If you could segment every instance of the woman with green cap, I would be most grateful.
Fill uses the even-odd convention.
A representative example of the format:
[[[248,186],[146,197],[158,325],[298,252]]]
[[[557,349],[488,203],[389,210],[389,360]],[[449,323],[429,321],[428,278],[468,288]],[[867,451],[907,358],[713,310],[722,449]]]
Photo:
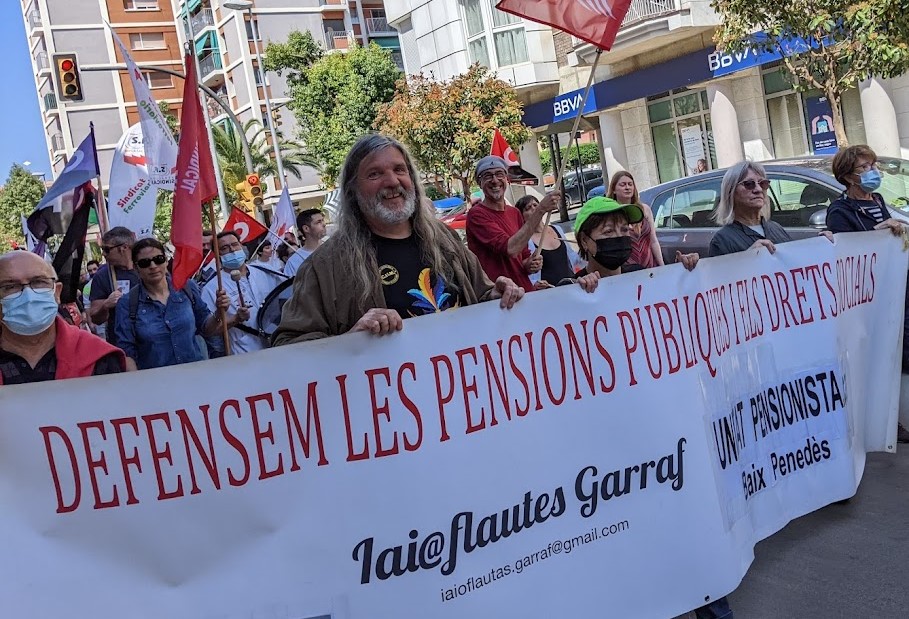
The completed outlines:
[[[638,265],[623,268],[632,252],[631,226],[642,221],[644,217],[642,208],[636,204],[622,204],[613,199],[599,196],[592,198],[583,205],[575,220],[574,229],[581,257],[588,260],[588,266],[577,275],[582,276],[588,273],[597,272],[602,278],[642,269]],[[688,271],[694,268],[698,260],[698,254],[694,253],[684,254],[676,252],[676,261],[682,263]]]

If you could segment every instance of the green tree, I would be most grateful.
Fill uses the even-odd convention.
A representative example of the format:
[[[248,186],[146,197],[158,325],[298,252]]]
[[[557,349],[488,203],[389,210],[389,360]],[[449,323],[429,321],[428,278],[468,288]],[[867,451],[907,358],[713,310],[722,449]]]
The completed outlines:
[[[600,158],[598,145],[595,143],[588,143],[579,145],[580,153],[580,164],[583,166],[597,164],[601,163]],[[566,161],[566,171],[570,171],[577,166],[578,156],[578,147],[572,145],[570,152],[567,147],[562,147],[560,150],[562,158]],[[558,171],[553,169],[552,155],[548,148],[540,151],[540,156],[541,166],[544,172],[550,172],[554,174]]]
[[[712,0],[712,5],[722,18],[715,37],[718,47],[728,52],[736,52],[751,48],[761,51],[783,51],[798,37],[808,42],[808,49],[782,58],[795,88],[801,91],[818,90],[826,96],[831,105],[836,136],[840,146],[847,145],[841,105],[842,94],[873,75],[885,78],[903,74],[909,67],[909,3],[905,0],[777,0],[771,2],[754,2],[750,0]],[[762,31],[766,36],[752,35]]]
[[[522,108],[511,85],[497,78],[486,68],[474,63],[464,74],[445,82],[434,81],[422,75],[399,81],[394,98],[390,103],[382,106],[376,124],[379,130],[396,137],[406,144],[418,162],[423,172],[429,175],[439,190],[451,193],[450,180],[458,180],[463,188],[469,187],[469,179],[476,161],[490,152],[495,128],[499,130],[514,150],[531,137],[531,131],[521,122]]]
[[[355,141],[373,127],[380,104],[390,101],[394,95],[395,84],[402,74],[391,58],[391,52],[372,43],[367,47],[353,46],[347,53],[324,54],[308,33],[294,33],[290,34],[287,44],[270,44],[266,49],[265,67],[280,74],[287,73],[288,91],[291,101],[287,106],[294,112],[298,127],[298,137],[315,159],[323,181],[328,186],[334,186],[344,159]]]
[[[3,245],[2,252],[9,248],[13,242],[23,245],[25,241],[21,224],[21,216],[30,214],[36,206],[45,193],[44,184],[28,170],[19,164],[14,164],[11,168],[5,184],[0,191],[0,239]]]
[[[236,199],[235,185],[244,181],[247,174],[246,165],[241,138],[232,125],[224,126],[216,124],[212,126],[214,141],[225,189],[231,202]],[[277,164],[273,156],[273,144],[269,133],[256,118],[246,122],[243,129],[249,140],[254,172],[263,178],[278,176]],[[286,173],[300,180],[304,167],[318,167],[319,163],[316,158],[310,155],[299,142],[284,139],[278,131],[278,141],[284,167]]]
[[[179,122],[175,114],[170,111],[170,104],[166,101],[160,101],[158,106],[163,115],[169,129],[176,138],[179,134]]]

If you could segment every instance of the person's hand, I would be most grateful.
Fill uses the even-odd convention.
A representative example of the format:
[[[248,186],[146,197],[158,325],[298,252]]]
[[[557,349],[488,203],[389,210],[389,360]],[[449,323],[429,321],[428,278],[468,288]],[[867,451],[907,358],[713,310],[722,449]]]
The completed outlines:
[[[542,255],[536,255],[532,254],[525,260],[523,265],[527,273],[531,274],[541,272],[543,264],[543,259]]]
[[[524,290],[516,284],[509,278],[500,275],[495,282],[495,286],[496,298],[500,298],[500,307],[504,309],[511,309],[524,295]]]
[[[556,287],[554,285],[545,280],[539,280],[534,285],[534,290],[537,291]]]
[[[222,310],[226,312],[230,307],[231,302],[229,296],[223,289],[216,290],[216,299],[215,304],[216,310],[220,311]]]
[[[693,271],[699,260],[699,254],[695,253],[689,253],[683,254],[677,250],[676,255],[676,262],[680,263],[689,271]],[[772,247],[773,247],[771,242],[771,252],[773,251]]]
[[[242,306],[238,308],[236,313],[229,316],[228,319],[228,326],[234,326],[244,323],[251,317],[250,308],[246,306]]]
[[[538,208],[542,214],[558,210],[561,200],[561,191],[554,190],[546,194],[540,202],[539,201]]]
[[[835,243],[835,241],[833,233],[828,230],[823,230],[825,231],[819,232],[818,236],[822,236],[832,243]]]
[[[114,291],[104,300],[103,305],[104,308],[109,310],[114,308],[117,304],[119,300],[123,295],[122,291],[118,289]]]
[[[875,230],[889,229],[896,237],[904,233],[905,227],[903,223],[892,218],[890,218],[874,226]]]
[[[586,293],[593,293],[597,289],[600,277],[599,272],[592,272],[577,279],[577,282]]]
[[[357,322],[351,330],[352,332],[361,331],[367,331],[375,335],[384,335],[396,331],[400,331],[403,327],[403,321],[400,315],[397,311],[383,308],[374,308],[367,311]]]
[[[773,243],[767,239],[759,239],[748,249],[758,249],[765,246],[771,254],[775,253],[776,249]]]

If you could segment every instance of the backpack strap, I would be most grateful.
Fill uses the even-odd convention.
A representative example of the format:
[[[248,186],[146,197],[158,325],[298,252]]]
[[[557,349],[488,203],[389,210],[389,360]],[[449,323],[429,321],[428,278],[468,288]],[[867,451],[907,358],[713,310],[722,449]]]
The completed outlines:
[[[139,286],[135,286],[131,288],[129,295],[129,317],[131,322],[135,323],[137,316],[138,312],[139,298]]]

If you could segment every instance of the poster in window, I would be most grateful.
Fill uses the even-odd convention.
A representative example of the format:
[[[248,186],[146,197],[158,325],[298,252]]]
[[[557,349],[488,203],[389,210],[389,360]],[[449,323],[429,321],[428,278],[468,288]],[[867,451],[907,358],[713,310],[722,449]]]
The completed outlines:
[[[806,105],[813,153],[817,155],[822,154],[835,154],[838,148],[838,144],[835,133],[830,103],[825,96],[806,97]]]

